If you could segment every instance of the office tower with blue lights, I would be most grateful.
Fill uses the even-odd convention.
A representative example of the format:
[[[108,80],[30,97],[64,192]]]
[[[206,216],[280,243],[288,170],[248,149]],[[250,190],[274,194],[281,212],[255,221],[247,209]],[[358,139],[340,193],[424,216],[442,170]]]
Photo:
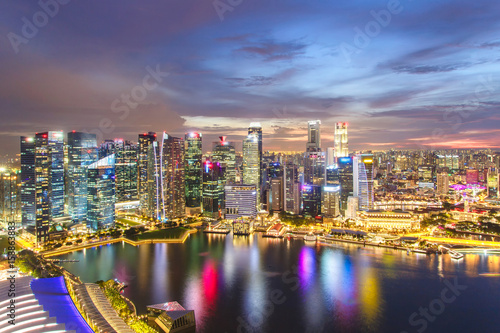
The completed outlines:
[[[112,154],[89,165],[87,176],[88,181],[87,190],[87,227],[92,230],[96,230],[114,227],[115,219],[115,205],[116,201],[115,192],[115,155]]]
[[[257,214],[256,204],[257,206],[257,190],[255,185],[240,185],[233,184],[225,186],[225,218],[229,220],[235,220],[241,218],[255,218]]]
[[[116,202],[123,202],[138,200],[138,163],[137,159],[138,149],[137,145],[129,141],[121,139],[114,139],[115,168]]]
[[[225,178],[227,184],[232,184],[236,182],[236,155],[235,146],[232,142],[228,142],[226,136],[219,136],[220,141],[213,143],[211,156],[211,160],[214,164],[218,162],[225,165]]]
[[[203,176],[202,199],[202,204],[203,216],[214,219],[218,219],[223,218],[225,209],[224,202],[225,197],[224,193],[225,187],[225,164],[218,162],[213,162],[208,159],[203,164]]]
[[[68,213],[73,221],[78,222],[84,222],[87,218],[87,200],[88,166],[97,161],[97,149],[96,134],[77,132],[69,132],[67,135],[68,156],[67,154],[67,193]]]
[[[202,134],[195,132],[185,133],[185,190],[186,212],[190,215],[195,215],[201,213],[201,206],[202,184],[203,180],[202,159],[203,152],[202,149]]]
[[[65,190],[64,185],[64,139],[62,131],[48,131],[50,132],[41,133],[37,135],[43,137],[47,135],[47,139],[46,143],[48,147],[48,165],[49,169],[48,174],[50,210],[50,217],[51,219],[64,216],[64,196]],[[45,142],[45,140],[40,140],[39,142]]]
[[[321,203],[322,195],[321,197],[322,187],[319,185],[302,185],[302,214],[307,216],[314,217],[321,215]]]
[[[373,187],[373,154],[359,154],[354,157],[353,162],[353,166],[354,192],[354,196],[359,198],[359,210],[369,210],[373,209],[374,196]]]
[[[345,214],[347,209],[348,203],[348,198],[354,195],[354,176],[353,174],[354,170],[353,157],[340,157],[337,161],[333,175],[331,182],[327,185],[340,185],[340,209],[343,214]],[[334,176],[336,172],[338,179]]]
[[[155,132],[149,132],[145,133],[139,134],[138,139],[138,152],[137,156],[138,162],[138,168],[137,189],[139,200],[139,209],[142,215],[146,215],[148,208],[148,168],[149,170],[148,161],[148,149],[151,144],[156,141],[156,136],[157,136]]]
[[[36,222],[36,191],[35,168],[35,141],[34,137],[21,136],[20,140],[21,164],[21,202],[22,226],[35,226]]]

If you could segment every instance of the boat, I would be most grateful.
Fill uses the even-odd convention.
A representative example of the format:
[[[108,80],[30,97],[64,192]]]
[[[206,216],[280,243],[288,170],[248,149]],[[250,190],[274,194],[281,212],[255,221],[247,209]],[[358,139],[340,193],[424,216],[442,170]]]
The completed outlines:
[[[463,258],[465,256],[462,254],[454,251],[452,252],[450,251],[449,253],[451,258],[457,260],[459,260]]]
[[[412,252],[422,254],[427,254],[427,251],[426,250],[418,249],[413,249]]]
[[[317,240],[317,236],[311,233],[308,234],[304,236],[304,241],[312,242],[316,242]]]

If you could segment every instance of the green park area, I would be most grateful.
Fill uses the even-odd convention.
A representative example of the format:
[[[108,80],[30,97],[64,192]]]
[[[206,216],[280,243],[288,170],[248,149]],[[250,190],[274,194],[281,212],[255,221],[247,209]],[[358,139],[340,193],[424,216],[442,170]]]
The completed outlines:
[[[137,220],[130,218],[132,217],[120,217],[116,219],[116,223],[117,222],[123,225],[134,226],[142,225],[143,223],[139,221],[135,221]]]

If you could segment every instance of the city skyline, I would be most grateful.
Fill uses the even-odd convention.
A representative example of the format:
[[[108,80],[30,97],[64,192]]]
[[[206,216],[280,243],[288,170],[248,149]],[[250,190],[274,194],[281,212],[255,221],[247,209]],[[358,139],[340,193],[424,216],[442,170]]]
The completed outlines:
[[[481,1],[481,8],[469,1],[448,1],[435,4],[401,1],[364,1],[352,3],[261,2],[234,2],[230,5],[223,1],[137,4],[132,2],[82,4],[72,1],[54,7],[47,21],[34,26],[33,18],[45,10],[38,3],[16,2],[2,5],[0,108],[3,121],[0,126],[0,156],[18,153],[18,135],[55,130],[97,132],[98,140],[120,137],[134,141],[137,133],[145,131],[167,132],[178,137],[189,131],[202,132],[209,143],[222,135],[240,143],[246,135],[248,124],[255,121],[263,123],[264,150],[298,150],[296,146],[307,141],[307,120],[321,119],[324,147],[333,146],[335,124],[340,121],[350,124],[350,149],[419,148],[498,148],[498,91],[500,87],[497,76],[499,40],[494,31],[499,24],[496,17],[500,4],[494,1]],[[29,35],[30,23],[35,28]]]

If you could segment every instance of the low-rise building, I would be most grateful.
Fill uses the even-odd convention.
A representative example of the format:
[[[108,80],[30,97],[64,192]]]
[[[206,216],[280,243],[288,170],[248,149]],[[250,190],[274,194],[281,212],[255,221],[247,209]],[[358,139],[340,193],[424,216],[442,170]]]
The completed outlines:
[[[420,221],[419,217],[410,212],[394,211],[361,211],[357,213],[358,215],[357,224],[362,226],[368,229],[373,229],[377,228],[391,230],[400,230],[405,229],[409,230],[416,229],[420,229]]]

